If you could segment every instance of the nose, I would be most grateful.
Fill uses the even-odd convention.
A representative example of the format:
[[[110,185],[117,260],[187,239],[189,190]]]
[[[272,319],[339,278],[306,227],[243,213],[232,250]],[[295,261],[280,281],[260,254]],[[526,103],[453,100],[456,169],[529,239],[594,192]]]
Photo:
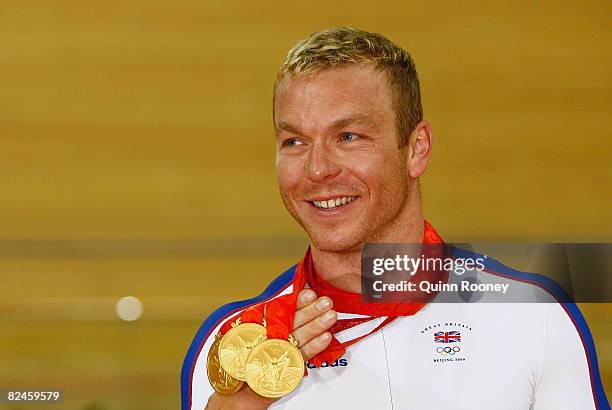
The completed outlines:
[[[333,152],[324,143],[315,143],[309,152],[305,166],[305,169],[309,178],[314,181],[319,182],[335,177],[340,173],[341,169]]]

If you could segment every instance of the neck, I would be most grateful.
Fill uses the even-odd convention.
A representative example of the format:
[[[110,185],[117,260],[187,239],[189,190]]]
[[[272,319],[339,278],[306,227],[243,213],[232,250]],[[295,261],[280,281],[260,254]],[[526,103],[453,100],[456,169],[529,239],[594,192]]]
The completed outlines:
[[[334,287],[348,292],[361,293],[361,247],[363,243],[351,249],[342,251],[325,251],[311,245],[312,256],[314,265],[320,277]],[[419,243],[423,240],[424,220],[421,206],[420,195],[417,188],[415,198],[408,197],[406,203],[411,205],[406,207],[386,229],[365,241],[369,243]]]

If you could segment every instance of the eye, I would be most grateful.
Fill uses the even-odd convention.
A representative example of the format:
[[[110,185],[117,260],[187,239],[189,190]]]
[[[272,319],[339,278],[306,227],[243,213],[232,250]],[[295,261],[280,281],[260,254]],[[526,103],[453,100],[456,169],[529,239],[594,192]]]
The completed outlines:
[[[357,134],[350,132],[345,132],[341,134],[341,137],[343,141],[353,141],[359,138]]]
[[[296,138],[289,138],[285,140],[282,145],[284,146],[291,147],[303,144],[303,142]]]

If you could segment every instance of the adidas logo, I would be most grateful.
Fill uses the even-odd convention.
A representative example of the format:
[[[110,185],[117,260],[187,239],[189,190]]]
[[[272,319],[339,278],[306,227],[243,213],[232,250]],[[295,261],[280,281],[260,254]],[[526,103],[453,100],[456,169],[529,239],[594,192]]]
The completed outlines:
[[[333,362],[331,365],[326,362],[325,362],[319,367],[321,368],[332,367],[336,367],[340,366],[343,367],[348,365],[348,359],[344,358],[342,358]],[[308,369],[316,369],[315,365],[308,361],[307,363],[306,361],[306,365]]]

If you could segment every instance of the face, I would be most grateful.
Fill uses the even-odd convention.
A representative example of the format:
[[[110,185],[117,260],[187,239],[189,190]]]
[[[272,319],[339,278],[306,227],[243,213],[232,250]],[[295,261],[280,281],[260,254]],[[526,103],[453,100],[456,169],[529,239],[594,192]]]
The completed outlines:
[[[314,74],[300,75],[283,79],[277,90],[275,108],[277,155],[277,173],[282,199],[291,214],[309,235],[312,245],[323,251],[338,252],[357,250],[364,242],[383,242],[393,236],[409,206],[407,199],[412,179],[408,171],[409,147],[398,148],[392,97],[385,75],[370,65],[352,65],[347,67],[322,71]]]

